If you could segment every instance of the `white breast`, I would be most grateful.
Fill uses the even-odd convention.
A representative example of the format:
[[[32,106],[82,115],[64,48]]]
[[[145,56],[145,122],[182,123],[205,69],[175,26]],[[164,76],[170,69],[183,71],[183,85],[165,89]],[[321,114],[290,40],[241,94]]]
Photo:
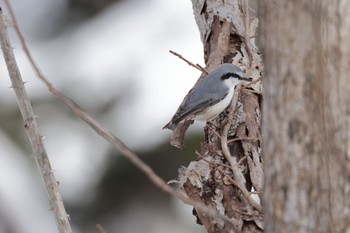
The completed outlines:
[[[225,98],[216,104],[207,108],[207,109],[196,115],[195,118],[197,120],[205,121],[213,119],[219,115],[220,113],[224,111],[226,107],[230,104],[233,96],[234,90],[234,88],[230,88],[230,90],[228,94],[227,94]]]

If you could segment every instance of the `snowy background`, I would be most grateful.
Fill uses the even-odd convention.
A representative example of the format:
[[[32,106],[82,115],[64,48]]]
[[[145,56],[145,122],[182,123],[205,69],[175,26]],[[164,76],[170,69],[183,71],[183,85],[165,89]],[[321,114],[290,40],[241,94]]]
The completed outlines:
[[[172,160],[180,160],[180,164],[188,165],[181,158],[185,153],[193,154],[199,143],[187,147],[187,152],[174,149],[169,146],[170,131],[161,129],[175,112],[182,99],[200,76],[199,72],[168,52],[173,49],[192,61],[203,65],[202,45],[192,12],[192,6],[189,0],[166,1],[162,0],[127,0],[114,2],[103,8],[88,14],[68,0],[11,0],[18,21],[36,61],[49,80],[60,90],[72,98],[98,121],[139,154],[159,171],[170,170],[163,177],[168,180],[176,178],[178,165],[169,167]],[[9,27],[11,40],[23,79],[27,82],[26,87],[34,108],[41,132],[45,137],[45,144],[69,214],[74,232],[98,232],[94,225],[101,224],[109,232],[153,232],[204,232],[203,228],[195,224],[191,208],[173,199],[156,188],[113,149],[87,126],[73,115],[70,110],[50,95],[46,88],[38,79],[28,63],[13,29]],[[30,144],[25,132],[4,62],[1,55],[0,71],[0,233],[17,232],[32,233],[57,231],[48,203],[44,187],[31,154]],[[189,130],[190,135],[202,133],[198,125]],[[4,3],[0,1],[4,14],[8,15]]]

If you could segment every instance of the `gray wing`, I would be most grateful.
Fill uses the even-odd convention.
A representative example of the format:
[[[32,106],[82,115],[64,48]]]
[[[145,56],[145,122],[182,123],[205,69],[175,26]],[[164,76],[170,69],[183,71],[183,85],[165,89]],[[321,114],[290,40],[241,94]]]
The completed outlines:
[[[202,111],[207,108],[215,104],[224,99],[228,92],[228,87],[226,92],[218,89],[214,82],[216,82],[219,80],[204,79],[187,97],[181,105],[169,123],[162,128],[168,128],[173,130],[177,125],[179,123],[183,120]]]
[[[178,114],[175,114],[175,115],[171,121],[173,125],[174,124],[176,125],[180,122],[186,118],[202,111],[208,107],[213,105],[219,102],[221,100],[215,100],[211,98],[204,101],[200,102],[197,104],[186,110],[187,109],[179,109],[179,110]]]

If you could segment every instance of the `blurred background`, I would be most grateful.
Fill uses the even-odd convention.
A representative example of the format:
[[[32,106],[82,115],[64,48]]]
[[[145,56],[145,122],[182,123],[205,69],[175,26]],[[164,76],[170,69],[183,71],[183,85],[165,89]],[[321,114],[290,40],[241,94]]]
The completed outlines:
[[[20,27],[23,31],[34,57],[42,71],[57,88],[72,98],[98,121],[129,146],[166,181],[176,179],[178,168],[195,158],[195,150],[199,149],[203,135],[201,122],[191,126],[186,136],[186,148],[181,151],[169,146],[171,131],[161,129],[168,122],[182,100],[199,76],[199,72],[168,52],[171,48],[193,62],[203,65],[202,45],[192,11],[191,0],[168,1],[157,0],[11,0]],[[192,208],[181,203],[158,189],[135,167],[86,125],[75,117],[70,110],[52,96],[38,79],[28,63],[13,29],[9,27],[10,37],[18,63],[42,133],[45,137],[45,144],[75,233],[99,232],[95,224],[101,224],[106,231],[122,233],[193,232],[205,232],[203,228],[195,223],[196,219],[192,214]],[[4,61],[1,55],[0,71],[0,233],[23,233],[58,232],[50,209],[45,189],[33,157],[30,145],[10,82]],[[4,14],[8,15],[6,6],[0,1]]]

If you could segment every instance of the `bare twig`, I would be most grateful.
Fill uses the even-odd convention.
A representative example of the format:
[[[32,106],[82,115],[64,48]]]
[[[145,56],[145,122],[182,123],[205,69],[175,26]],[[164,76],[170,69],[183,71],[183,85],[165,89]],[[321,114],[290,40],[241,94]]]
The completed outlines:
[[[206,70],[198,64],[195,64],[186,59],[181,55],[180,54],[175,52],[171,50],[169,50],[169,52],[178,57],[184,61],[189,65],[199,70],[200,71],[205,73],[208,74],[208,71]]]
[[[53,173],[49,159],[36,121],[34,115],[32,107],[26,92],[22,78],[16,62],[6,28],[4,17],[1,8],[0,10],[0,36],[1,46],[14,91],[17,97],[18,105],[24,121],[24,126],[27,132],[32,145],[33,155],[36,161],[44,181],[48,196],[50,205],[55,217],[57,226],[60,233],[68,233],[72,232],[68,217],[62,199],[57,182]]]
[[[221,138],[221,135],[214,129],[209,122],[211,121],[208,121],[209,124],[206,125],[206,127],[212,131],[217,137]]]
[[[231,184],[235,185],[241,191],[243,195],[249,203],[261,213],[261,206],[257,203],[255,201],[250,195],[251,193],[248,192],[245,187],[240,184],[234,180],[219,167],[220,166],[227,167],[225,168],[231,169],[231,167],[230,167],[225,164],[216,164],[208,160],[201,155],[196,151],[196,154],[202,159],[213,166],[229,180]],[[255,214],[242,212],[236,209],[234,210],[238,212],[247,215],[258,215],[260,216],[262,214]],[[240,164],[238,163],[241,163],[245,157],[243,157],[237,164],[236,166]]]
[[[239,165],[243,163],[243,161],[247,159],[247,155],[244,155],[237,163],[237,165]]]
[[[232,158],[231,154],[228,148],[228,143],[227,139],[229,128],[230,130],[231,125],[229,121],[227,121],[223,128],[221,136],[221,148],[224,155],[224,156],[230,165],[234,178],[238,181],[236,181],[231,178],[230,179],[231,183],[233,183],[236,187],[240,189],[243,195],[251,205],[255,208],[261,213],[262,211],[262,207],[257,203],[255,201],[250,195],[250,194],[245,187],[241,180],[239,179],[240,175],[239,171],[237,170],[238,166],[237,162],[233,159]],[[230,113],[228,114],[233,115],[237,110],[237,108],[232,108]]]
[[[126,158],[142,172],[159,188],[165,192],[187,204],[194,206],[197,209],[215,218],[219,218],[236,230],[236,227],[232,221],[227,217],[219,213],[214,209],[207,206],[197,201],[191,199],[177,192],[152,170],[153,169],[146,164],[130,149],[121,141],[106,129],[105,129],[87,113],[76,103],[71,99],[56,89],[54,87],[46,78],[41,71],[35,62],[32,56],[22,33],[18,25],[11,6],[8,0],[4,0],[9,9],[11,17],[13,21],[15,30],[19,37],[24,51],[29,61],[40,80],[44,82],[50,92],[57,98],[71,109],[76,115],[78,117],[90,126],[97,133],[113,145]]]
[[[261,205],[260,205],[252,198],[250,194],[244,186],[243,186],[238,182],[237,182],[234,180],[221,169],[219,168],[217,168],[222,174],[226,176],[228,180],[240,190],[245,198],[251,206],[252,206],[261,213],[262,213],[262,209]],[[233,171],[234,173],[236,172],[234,171]]]
[[[232,170],[234,170],[235,166],[236,166],[234,160],[233,160],[227,145],[227,138],[228,132],[231,126],[229,122],[227,122],[224,126],[222,133],[220,137],[221,141],[221,148],[224,156],[230,165]]]
[[[207,74],[209,73],[206,69],[199,64],[197,62],[196,66],[199,67],[201,71]]]

